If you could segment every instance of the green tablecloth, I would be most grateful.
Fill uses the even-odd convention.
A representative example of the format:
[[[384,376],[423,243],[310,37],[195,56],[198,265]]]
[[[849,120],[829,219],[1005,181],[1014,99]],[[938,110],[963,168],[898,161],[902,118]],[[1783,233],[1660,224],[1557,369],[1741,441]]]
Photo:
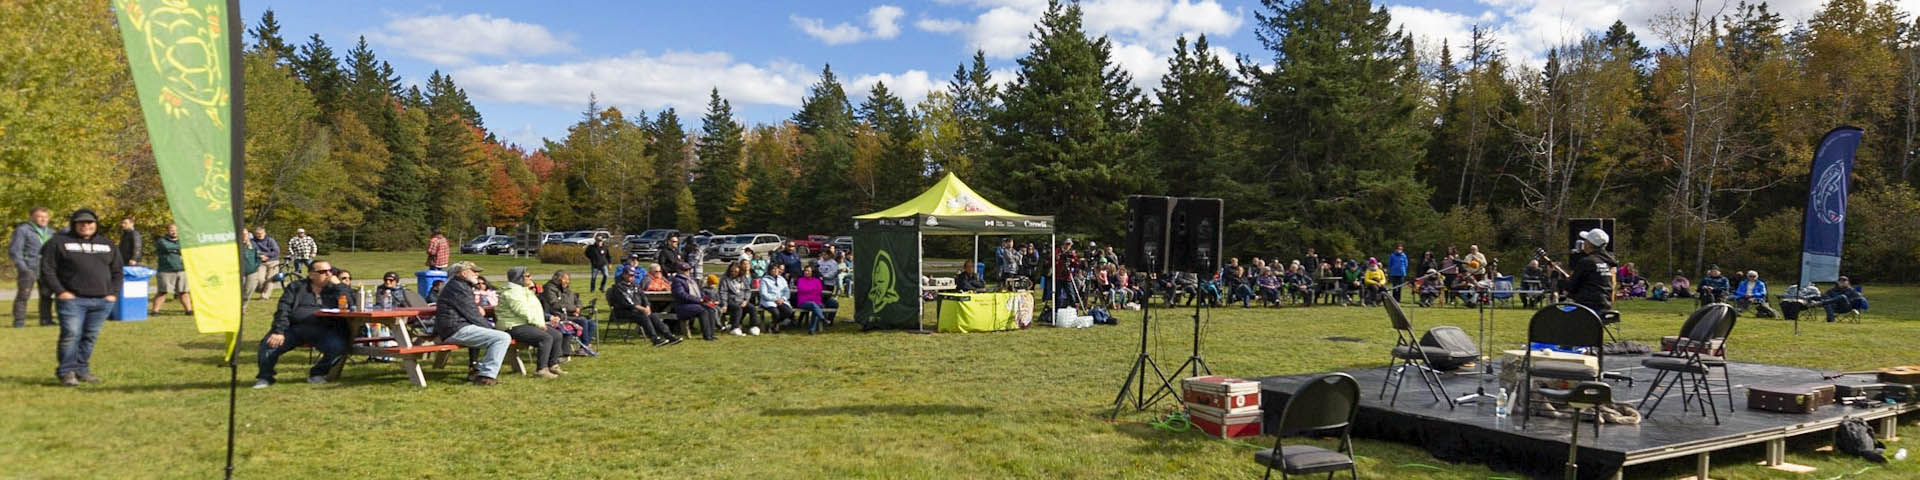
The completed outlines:
[[[1021,328],[1031,319],[1033,306],[1032,296],[1026,292],[999,293],[941,294],[939,298],[939,322],[937,328],[939,332],[976,332],[1013,330]]]

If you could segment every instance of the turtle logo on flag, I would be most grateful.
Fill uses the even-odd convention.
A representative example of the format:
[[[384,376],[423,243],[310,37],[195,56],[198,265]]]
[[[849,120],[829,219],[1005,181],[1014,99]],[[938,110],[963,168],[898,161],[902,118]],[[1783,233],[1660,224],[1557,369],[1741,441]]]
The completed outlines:
[[[1811,213],[1824,224],[1838,224],[1844,221],[1846,209],[1846,185],[1845,164],[1841,162],[1834,162],[1821,172],[1813,190],[1810,205],[1817,210]]]

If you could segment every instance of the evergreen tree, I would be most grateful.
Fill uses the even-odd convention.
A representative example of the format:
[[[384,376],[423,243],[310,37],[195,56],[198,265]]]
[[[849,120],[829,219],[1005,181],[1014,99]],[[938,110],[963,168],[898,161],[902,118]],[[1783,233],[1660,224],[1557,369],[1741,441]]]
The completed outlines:
[[[855,149],[853,142],[854,128],[853,113],[844,89],[828,66],[823,69],[820,81],[812,86],[793,122],[801,135],[800,171],[789,194],[791,205],[806,208],[806,213],[790,218],[793,235],[843,231],[848,220],[857,210],[858,189],[851,181]]]
[[[248,31],[255,40],[252,47],[247,52],[259,52],[269,55],[275,65],[282,65],[292,57],[294,51],[285,41],[280,32],[280,26],[277,22],[274,11],[270,8],[263,13],[260,23]]]
[[[1287,132],[1284,135],[1255,135],[1253,168],[1238,179],[1264,186],[1262,211],[1286,212],[1286,217],[1235,221],[1227,238],[1240,238],[1248,246],[1270,251],[1310,244],[1338,254],[1353,254],[1388,244],[1433,214],[1425,205],[1427,188],[1412,176],[1427,134],[1414,120],[1415,103],[1406,87],[1408,55],[1384,8],[1373,9],[1367,0],[1337,0],[1290,2],[1267,0],[1254,28],[1258,38],[1273,55],[1272,67],[1254,70],[1248,98],[1255,111],[1255,132]]]
[[[428,177],[424,183],[430,187],[434,198],[427,206],[427,225],[453,232],[466,232],[486,222],[483,193],[479,187],[485,179],[481,174],[485,159],[480,153],[480,136],[461,114],[465,104],[451,78],[434,70],[427,83],[426,138],[423,162],[427,167]]]
[[[693,198],[688,182],[688,149],[685,130],[673,108],[668,108],[658,113],[657,118],[646,127],[653,141],[648,145],[647,150],[654,160],[656,176],[652,196],[654,202],[650,212],[649,226],[669,226],[691,232],[699,229],[698,207],[692,204]]]
[[[715,87],[711,92],[707,113],[702,121],[701,134],[695,149],[699,164],[693,187],[694,201],[700,208],[700,224],[715,228],[729,230],[737,228],[736,216],[739,212],[737,201],[743,183],[744,127],[734,120],[730,103],[720,97]]]
[[[949,162],[942,164],[943,168],[965,177],[971,175],[972,165],[990,153],[993,147],[988,133],[992,126],[991,119],[997,107],[996,100],[1000,96],[999,86],[994,84],[983,51],[977,49],[972,58],[971,66],[965,65],[958,66],[947,86],[954,119],[956,123],[955,154]]]
[[[860,108],[860,116],[878,136],[878,153],[873,174],[875,178],[875,198],[869,208],[884,208],[912,198],[925,186],[926,167],[924,154],[916,145],[918,125],[916,120],[899,97],[892,94],[883,83],[877,82]]]
[[[1145,120],[1144,125],[1154,165],[1166,183],[1165,193],[1176,196],[1222,197],[1235,213],[1252,204],[1258,191],[1236,180],[1232,174],[1245,170],[1239,154],[1246,142],[1241,125],[1245,109],[1236,102],[1232,89],[1233,77],[1214,54],[1203,35],[1190,46],[1185,36],[1176,39],[1174,52],[1169,61],[1169,69],[1156,93],[1160,109]],[[1250,210],[1243,215],[1228,215],[1232,218],[1246,218],[1259,212]]]
[[[999,180],[976,185],[1009,200],[1009,207],[1021,213],[1057,215],[1063,231],[1095,233],[1110,239],[1120,236],[1120,223],[1112,220],[1123,215],[1125,194],[1141,191],[1153,181],[1142,163],[1135,129],[1143,104],[1126,73],[1112,62],[1108,38],[1089,39],[1083,31],[1081,8],[1054,0],[1035,30],[1029,53],[1018,60],[1020,67],[1016,79],[1006,86],[1002,107],[992,114],[995,152],[987,166]]]
[[[748,136],[746,147],[747,166],[746,177],[747,183],[744,202],[740,205],[739,230],[753,232],[787,232],[795,229],[793,219],[799,215],[789,215],[788,200],[790,189],[795,183],[794,157],[801,143],[796,125],[790,121],[776,125],[755,127]]]
[[[331,49],[318,34],[313,34],[306,45],[301,46],[298,55],[291,60],[295,72],[312,94],[320,110],[320,121],[328,121],[333,112],[337,111],[346,89],[346,78],[338,60]]]

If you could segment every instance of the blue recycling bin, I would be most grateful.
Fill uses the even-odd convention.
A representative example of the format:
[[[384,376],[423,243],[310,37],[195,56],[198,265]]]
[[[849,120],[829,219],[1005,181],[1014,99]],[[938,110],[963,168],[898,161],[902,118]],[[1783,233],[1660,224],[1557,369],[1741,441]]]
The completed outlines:
[[[143,321],[148,319],[147,312],[149,300],[149,280],[157,272],[150,268],[138,266],[124,266],[123,271],[123,283],[116,307],[110,314],[110,318],[119,321]]]
[[[431,269],[416,272],[416,277],[418,292],[428,303],[434,302],[434,299],[429,293],[433,291],[434,286],[447,280],[448,274],[445,270]]]

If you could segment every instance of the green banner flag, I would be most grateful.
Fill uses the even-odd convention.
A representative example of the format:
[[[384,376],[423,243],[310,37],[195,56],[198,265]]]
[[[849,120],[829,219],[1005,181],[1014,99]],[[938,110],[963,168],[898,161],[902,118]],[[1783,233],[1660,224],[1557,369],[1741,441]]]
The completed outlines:
[[[240,86],[237,7],[225,0],[115,0],[114,4],[158,169],[180,238],[196,325],[201,333],[230,333],[228,357],[240,327],[242,301],[237,208],[242,193],[239,130]]]

